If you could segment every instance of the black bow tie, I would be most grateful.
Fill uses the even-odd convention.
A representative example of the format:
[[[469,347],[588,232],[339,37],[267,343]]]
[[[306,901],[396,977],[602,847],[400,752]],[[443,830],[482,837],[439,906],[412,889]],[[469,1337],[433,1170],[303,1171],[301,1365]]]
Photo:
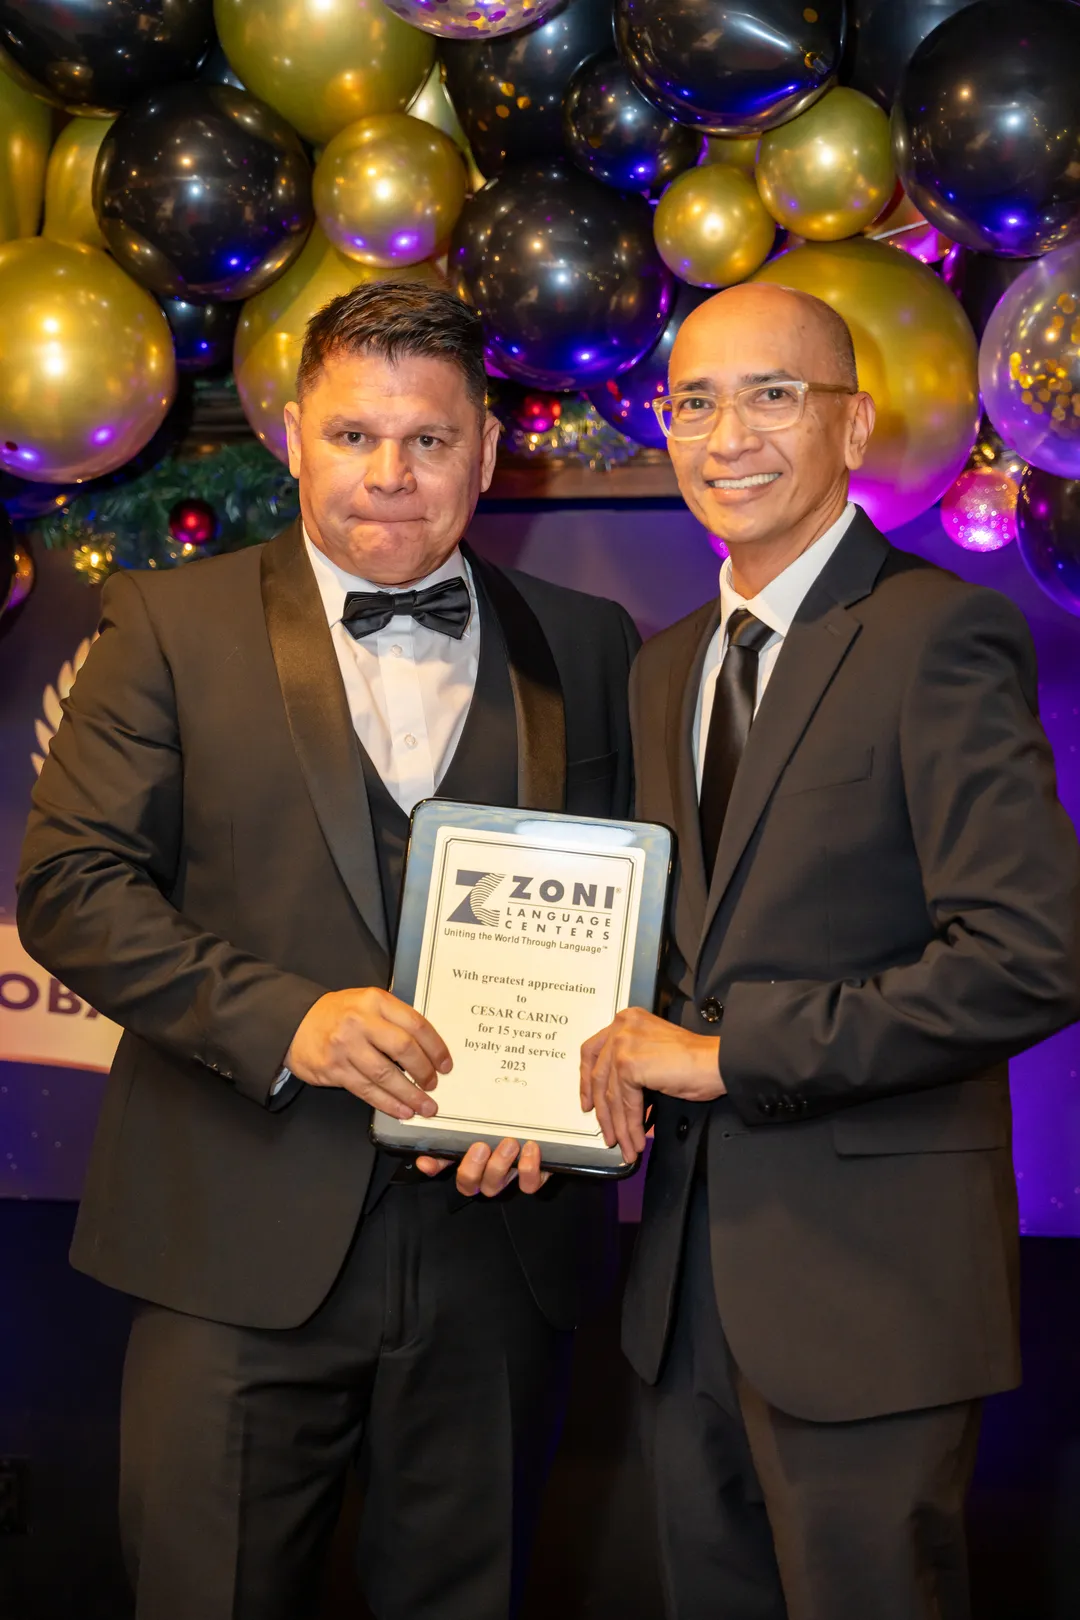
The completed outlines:
[[[459,577],[422,589],[397,592],[351,592],[346,595],[342,623],[355,640],[383,629],[397,614],[411,616],[422,626],[458,640],[462,637],[471,616],[471,597],[465,580]]]

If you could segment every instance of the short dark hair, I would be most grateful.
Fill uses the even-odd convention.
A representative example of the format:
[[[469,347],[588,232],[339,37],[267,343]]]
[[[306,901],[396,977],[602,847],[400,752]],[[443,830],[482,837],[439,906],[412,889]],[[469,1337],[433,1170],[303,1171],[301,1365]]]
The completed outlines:
[[[487,394],[483,333],[480,319],[476,312],[449,290],[417,282],[387,280],[364,284],[328,302],[308,321],[297,376],[297,396],[300,400],[333,354],[376,354],[393,364],[400,355],[418,355],[444,359],[458,366],[463,375],[469,397],[483,412]]]

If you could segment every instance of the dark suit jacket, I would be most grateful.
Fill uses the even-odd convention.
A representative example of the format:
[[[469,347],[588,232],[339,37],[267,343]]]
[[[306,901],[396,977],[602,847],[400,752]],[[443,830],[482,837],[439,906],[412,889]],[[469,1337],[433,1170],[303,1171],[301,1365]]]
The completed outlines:
[[[388,983],[387,928],[361,762],[329,630],[297,525],[271,542],[168,574],[116,574],[105,587],[100,636],[81,670],[34,795],[19,881],[19,927],[28,951],[124,1030],[107,1090],[73,1247],[74,1264],[112,1286],[190,1314],[250,1326],[282,1328],[303,1322],[326,1297],[357,1226],[373,1162],[368,1107],[346,1092],[303,1087],[284,1109],[271,1106],[269,1091],[300,1019],[325,990]],[[566,809],[583,814],[626,814],[632,791],[626,677],[639,638],[621,607],[528,577],[504,575],[474,559],[499,617],[482,631],[506,639],[517,715],[519,803]],[[604,1237],[604,1194],[580,1181],[555,1177],[540,1198],[506,1197],[502,1209],[534,1292],[548,1318],[563,1327],[575,1321]]]
[[[1057,799],[1051,753],[1036,715],[1036,661],[1026,624],[1011,602],[893,548],[860,511],[805,601],[783,645],[749,737],[731,797],[710,890],[706,890],[690,743],[704,652],[720,618],[714,601],[649,642],[638,657],[630,684],[640,816],[673,824],[680,838],[667,977],[668,1015],[687,1029],[721,1036],[720,1067],[729,1098],[707,1106],[659,1098],[640,1236],[625,1306],[625,1347],[643,1378],[654,1382],[664,1356],[693,1167],[706,1121],[713,1266],[720,1315],[737,1364],[773,1405],[808,1420],[845,1420],[973,1398],[1017,1381],[1016,1212],[1006,1060],[1080,1014],[1077,838]]]

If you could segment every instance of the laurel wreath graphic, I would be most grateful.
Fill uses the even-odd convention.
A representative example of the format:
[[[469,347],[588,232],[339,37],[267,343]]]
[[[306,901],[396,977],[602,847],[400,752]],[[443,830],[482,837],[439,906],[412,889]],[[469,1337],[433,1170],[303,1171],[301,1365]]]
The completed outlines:
[[[43,714],[35,722],[35,733],[40,753],[32,751],[31,758],[36,773],[40,774],[46,756],[62,719],[62,704],[69,694],[79,671],[86,659],[93,641],[97,639],[96,635],[82,639],[71,659],[63,663],[54,685],[46,685],[42,701]]]

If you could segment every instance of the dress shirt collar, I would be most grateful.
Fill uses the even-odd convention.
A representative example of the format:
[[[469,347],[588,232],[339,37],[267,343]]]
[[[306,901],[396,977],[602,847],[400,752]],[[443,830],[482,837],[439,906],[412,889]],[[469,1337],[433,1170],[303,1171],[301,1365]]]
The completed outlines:
[[[745,599],[739,595],[732,583],[730,558],[724,561],[720,573],[721,628],[725,628],[734,610],[744,607],[782,639],[786,636],[802,603],[834,552],[856,513],[856,506],[849,501],[841,515],[824,533],[754,597]]]
[[[424,578],[408,586],[379,585],[343,570],[313,543],[303,526],[303,538],[330,628],[341,622],[346,594],[354,591],[395,593],[404,590],[421,589],[455,578],[464,578],[468,586],[472,605],[472,613],[466,635],[476,619],[476,594],[470,571],[458,546],[440,567]]]

